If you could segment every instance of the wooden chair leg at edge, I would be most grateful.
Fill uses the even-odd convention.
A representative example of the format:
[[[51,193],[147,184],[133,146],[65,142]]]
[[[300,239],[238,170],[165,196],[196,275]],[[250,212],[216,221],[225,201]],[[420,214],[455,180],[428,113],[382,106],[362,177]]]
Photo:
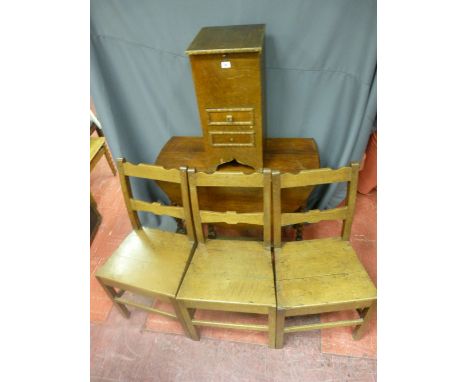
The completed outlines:
[[[106,142],[105,144],[104,142],[104,153],[106,157],[106,159],[110,167],[113,174],[114,175],[116,175],[117,171],[114,164],[112,156],[109,149]]]
[[[184,306],[183,302],[173,299],[172,302],[173,308],[174,306],[175,313],[185,332],[187,336],[193,340],[197,341],[201,340],[197,329],[193,324],[192,321],[192,314],[190,314],[189,310]]]
[[[271,307],[270,309],[269,307],[268,318],[268,327],[269,343],[269,347],[272,348],[276,348],[276,334],[277,326],[276,328],[277,322],[276,311],[276,307]]]
[[[368,329],[371,317],[374,311],[376,306],[376,302],[375,302],[369,307],[364,309],[360,315],[364,320],[362,324],[355,327],[353,331],[353,338],[354,340],[358,340],[362,338],[366,330]]]
[[[285,310],[280,309],[276,309],[276,334],[275,347],[276,349],[280,349],[283,347],[284,339],[285,316]]]
[[[105,285],[103,281],[96,277],[98,281],[103,288],[106,293],[112,301],[121,314],[125,317],[128,318],[130,317],[130,312],[125,305],[116,301],[115,302],[115,297],[118,297],[117,293],[113,287],[106,285]]]

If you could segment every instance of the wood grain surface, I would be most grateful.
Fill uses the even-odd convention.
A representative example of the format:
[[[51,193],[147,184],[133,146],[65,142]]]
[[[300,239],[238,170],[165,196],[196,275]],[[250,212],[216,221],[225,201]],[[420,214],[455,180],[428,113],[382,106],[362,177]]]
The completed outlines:
[[[263,167],[264,127],[263,117],[264,109],[263,69],[264,65],[262,53],[265,29],[265,25],[243,25],[241,26],[207,27],[201,29],[186,52],[190,59],[193,79],[199,112],[201,127],[204,136],[206,161],[212,172],[221,164],[234,160],[257,169]]]
[[[265,143],[264,162],[264,167],[283,172],[292,173],[308,169],[316,169],[320,167],[319,153],[315,141],[310,138],[267,138]],[[263,212],[262,189],[248,188],[199,187],[199,194],[200,209],[222,212],[229,211],[236,211],[240,213],[257,212]],[[154,163],[168,169],[188,166],[199,171],[209,171],[210,167],[206,156],[202,137],[187,137],[177,136],[172,138],[165,144]],[[282,212],[294,212],[305,206],[306,201],[314,186],[301,187],[282,190]],[[180,186],[166,182],[157,182],[174,204],[181,205]],[[217,170],[227,172],[240,171],[251,173],[256,171],[248,167],[237,164],[227,164],[222,166]]]

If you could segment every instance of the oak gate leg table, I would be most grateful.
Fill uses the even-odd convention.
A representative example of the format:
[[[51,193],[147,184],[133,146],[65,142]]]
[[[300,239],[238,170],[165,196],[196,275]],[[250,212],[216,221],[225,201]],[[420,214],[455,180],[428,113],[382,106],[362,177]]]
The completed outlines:
[[[301,170],[320,168],[319,154],[316,143],[313,138],[265,138],[263,167],[286,172],[296,173]],[[199,189],[199,199],[200,209],[206,209],[221,212],[227,211],[248,212],[262,211],[262,191],[257,189],[243,188],[236,189],[219,187],[211,188],[204,188]],[[184,166],[195,168],[199,171],[212,172],[207,164],[203,137],[196,137],[174,136],[163,147],[155,161],[156,165],[163,166],[168,169]],[[282,190],[282,212],[296,212],[304,209],[309,195],[313,191],[313,186]],[[171,183],[157,182],[171,200],[173,204],[182,205],[180,190]],[[251,173],[256,171],[250,167],[234,163],[227,163],[219,167],[217,171],[242,171],[246,173]],[[302,224],[296,227],[296,239],[300,241],[302,234]],[[215,234],[213,226],[209,227],[211,235]]]

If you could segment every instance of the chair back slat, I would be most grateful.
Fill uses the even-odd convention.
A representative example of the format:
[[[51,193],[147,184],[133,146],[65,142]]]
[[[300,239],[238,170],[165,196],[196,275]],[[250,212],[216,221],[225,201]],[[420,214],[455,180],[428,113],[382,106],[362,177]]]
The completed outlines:
[[[124,199],[133,229],[141,229],[141,222],[136,211],[142,211],[149,212],[156,215],[166,215],[185,220],[186,224],[187,234],[190,240],[195,240],[192,216],[190,206],[187,173],[187,167],[182,167],[179,169],[166,169],[160,166],[145,164],[140,164],[136,165],[128,162],[121,158],[117,160],[117,165]],[[133,198],[132,188],[130,184],[129,177],[169,182],[180,184],[182,197],[183,206],[167,206],[157,202],[149,202]]]
[[[146,164],[137,164],[137,165],[127,162],[123,162],[123,170],[125,175],[128,176],[159,181],[165,181],[175,183],[181,183],[181,178],[179,169],[166,169],[161,166],[152,165]]]
[[[229,224],[237,224],[242,223],[246,224],[263,225],[263,213],[238,213],[234,211],[218,212],[202,210],[200,211],[201,223],[218,223],[223,222]]]
[[[183,207],[175,206],[169,206],[163,205],[158,202],[154,202],[150,203],[145,201],[134,199],[130,199],[130,203],[132,210],[139,211],[143,211],[152,213],[156,215],[166,215],[171,216],[176,218],[185,219],[185,213]]]
[[[197,186],[202,187],[246,187],[253,188],[257,187],[259,188],[263,187],[263,174],[256,172],[250,174],[246,174],[241,172],[220,172],[208,173],[198,172],[196,178]]]
[[[188,179],[195,232],[198,241],[205,242],[205,238],[202,223],[250,224],[263,226],[263,236],[264,246],[269,248],[271,245],[271,170],[265,168],[262,173],[257,173],[247,174],[240,172],[215,172],[210,174],[201,172],[196,172],[195,169],[188,169]],[[263,212],[239,213],[235,211],[219,212],[204,210],[200,210],[197,187],[230,187],[235,188],[240,187],[263,188]]]
[[[327,220],[344,220],[348,215],[348,207],[342,207],[322,211],[320,210],[311,210],[306,212],[298,213],[281,213],[281,226],[292,225],[302,223],[316,223],[320,221]]]
[[[288,188],[305,186],[309,186],[342,182],[347,182],[351,180],[352,172],[350,167],[341,167],[343,168],[337,169],[324,168],[313,170],[305,170],[295,174],[287,173],[281,174],[281,188]]]
[[[282,174],[278,171],[272,171],[272,189],[273,211],[273,235],[274,247],[281,247],[281,227],[301,223],[316,223],[323,220],[343,220],[343,227],[341,233],[343,240],[349,240],[354,213],[356,197],[359,168],[359,163],[353,162],[349,166],[340,168],[335,170],[328,168],[313,170],[305,170],[295,174],[286,173]],[[285,188],[300,187],[324,184],[339,183],[346,181],[348,185],[345,206],[328,210],[313,210],[305,212],[289,213],[281,213],[281,189]]]

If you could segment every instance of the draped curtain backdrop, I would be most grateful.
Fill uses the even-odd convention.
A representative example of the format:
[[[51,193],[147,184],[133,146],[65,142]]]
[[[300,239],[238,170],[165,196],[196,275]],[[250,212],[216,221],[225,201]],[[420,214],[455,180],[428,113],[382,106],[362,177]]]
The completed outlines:
[[[266,24],[266,37],[265,44],[267,137],[312,137],[318,144],[322,166],[336,168],[347,164],[352,160],[360,161],[371,133],[376,115],[376,0],[185,0],[91,0],[91,95],[114,157],[125,157],[132,162],[153,163],[159,152],[169,138],[176,135],[202,136],[189,61],[184,52],[202,26],[253,24]],[[344,197],[345,187],[319,187],[308,200],[308,207],[330,208],[336,206]],[[157,197],[168,203],[167,197],[150,183],[137,183],[134,196],[145,199]],[[146,216],[142,216],[143,223],[174,228],[171,220],[151,220]]]

